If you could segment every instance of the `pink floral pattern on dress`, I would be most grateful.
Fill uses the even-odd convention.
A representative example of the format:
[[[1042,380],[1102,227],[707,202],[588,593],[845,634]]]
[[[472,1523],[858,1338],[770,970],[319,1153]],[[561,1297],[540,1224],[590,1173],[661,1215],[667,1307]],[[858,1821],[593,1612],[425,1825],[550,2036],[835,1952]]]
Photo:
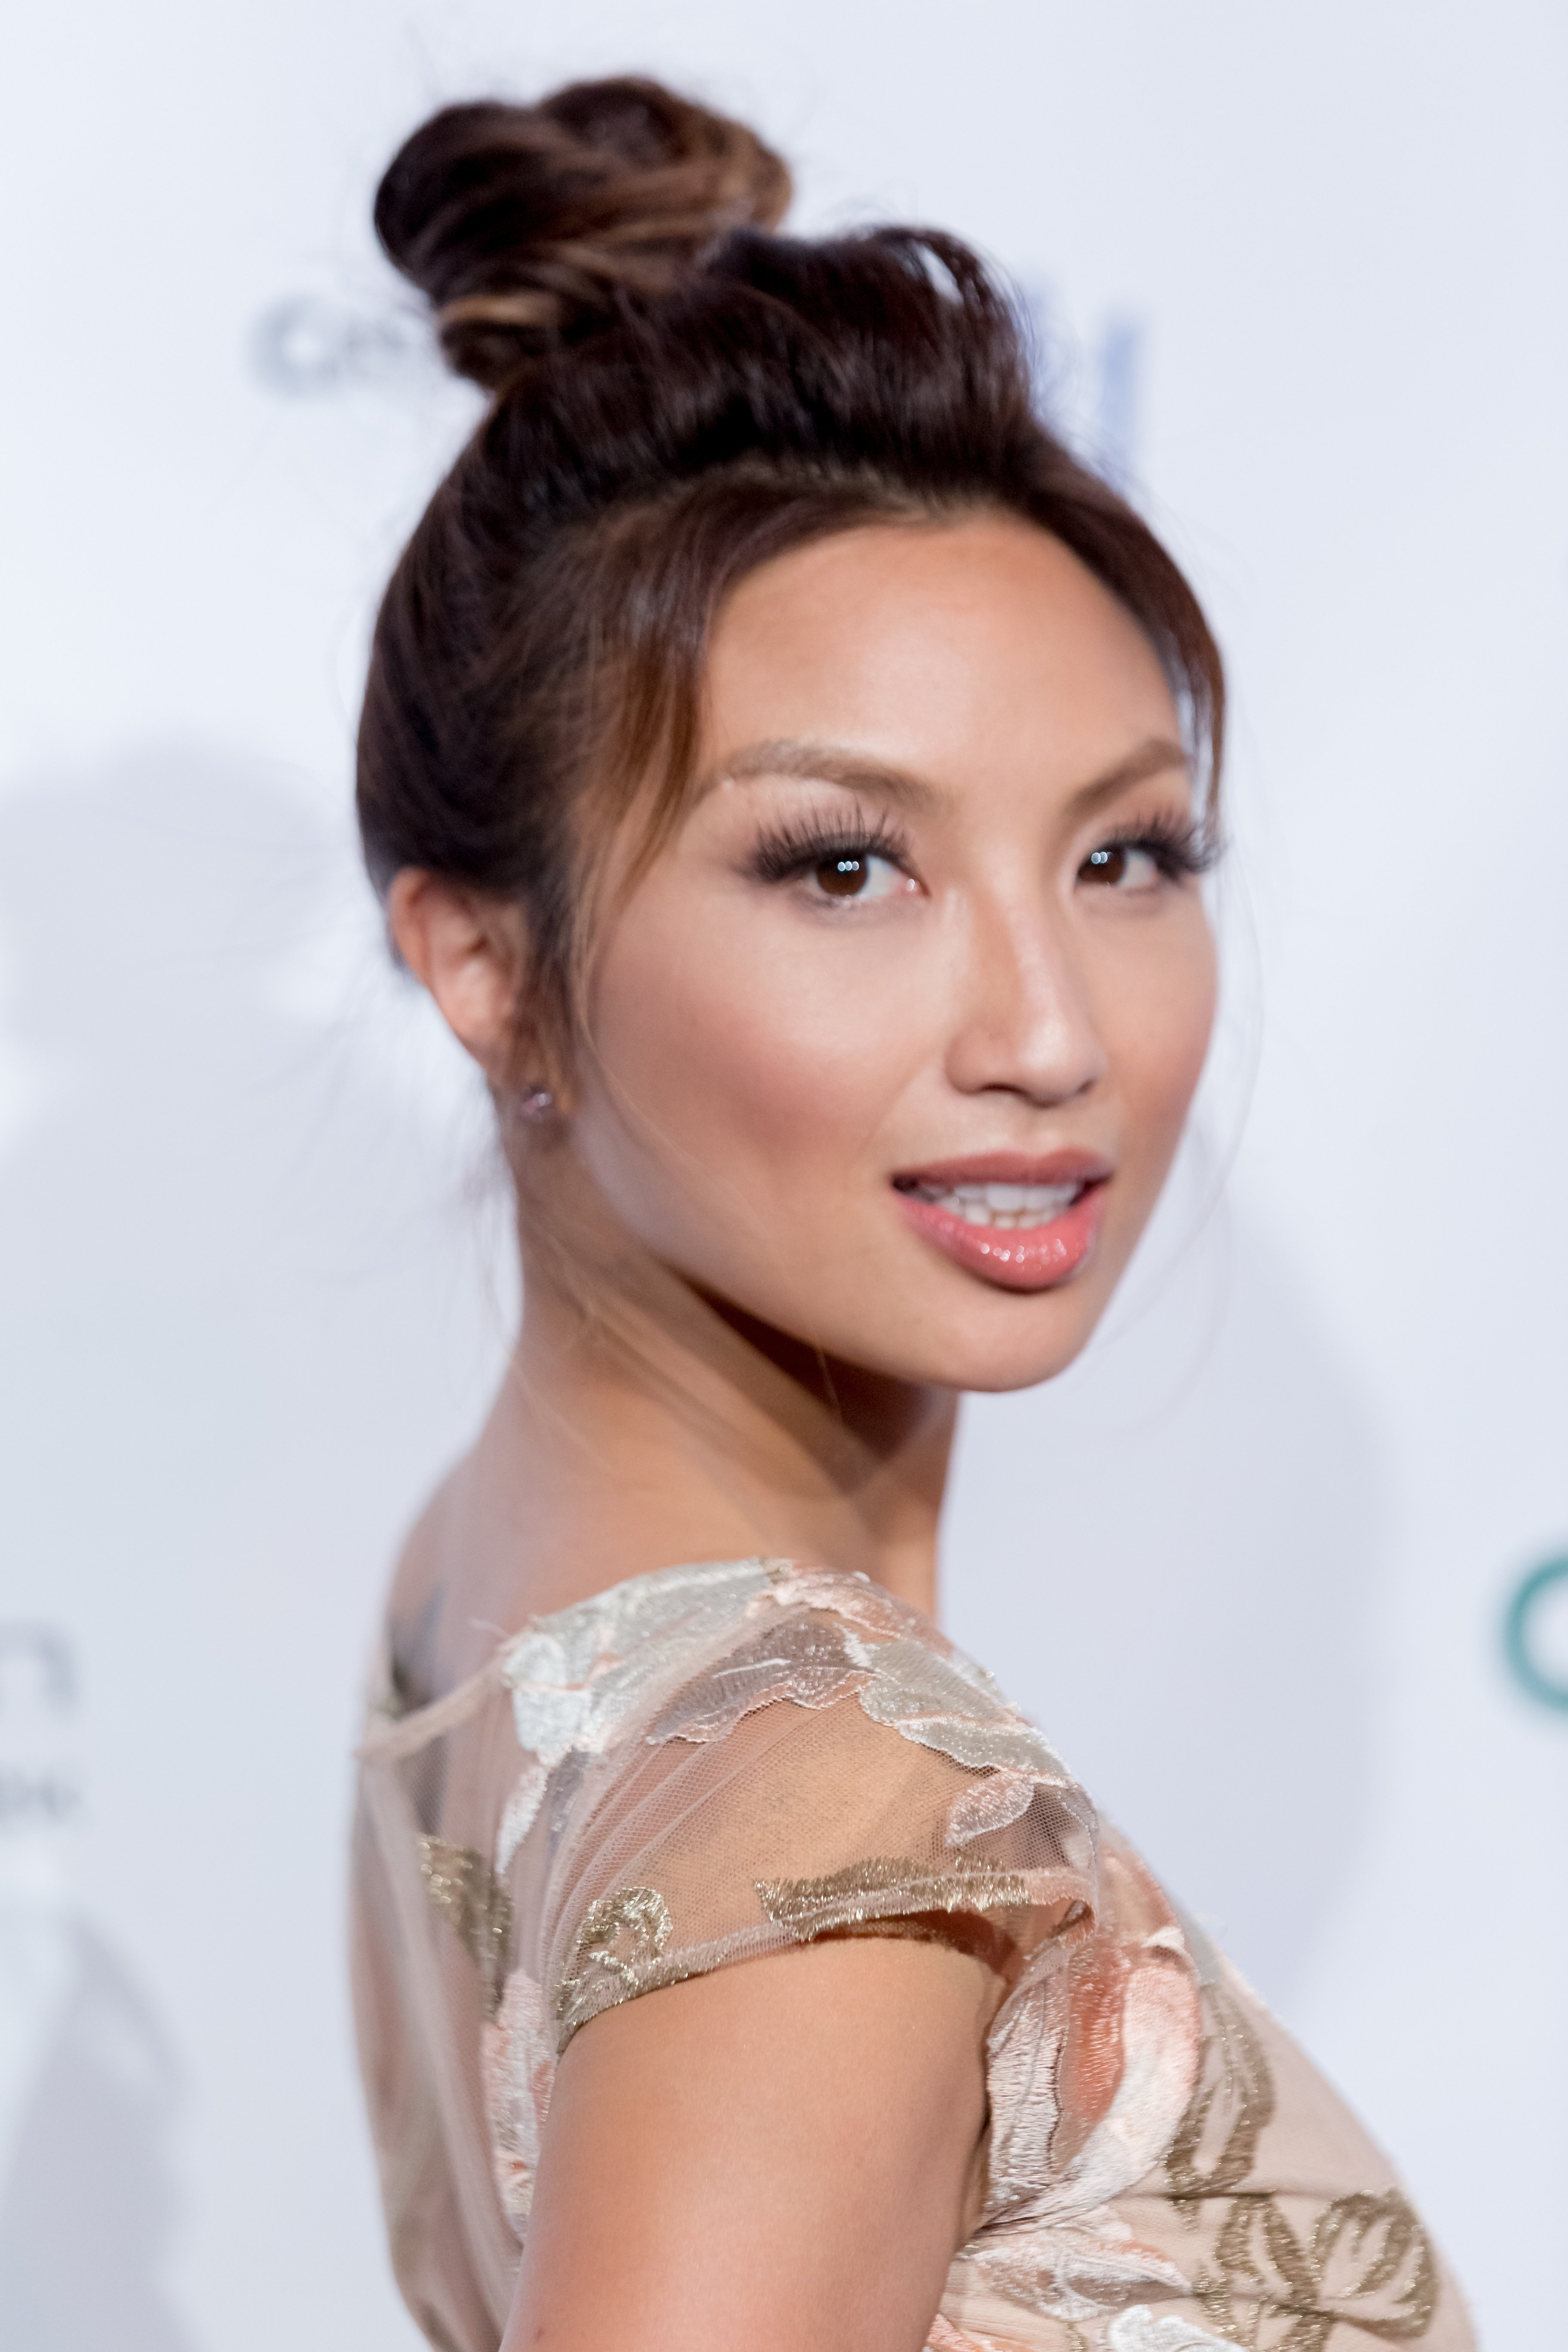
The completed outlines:
[[[485,2100],[491,2146],[493,2172],[501,2204],[521,2242],[532,2200],[543,2126],[552,2091],[556,2061],[553,2026],[548,2015],[542,1987],[520,1969],[510,1977],[498,2014],[484,2029],[482,2051]]]

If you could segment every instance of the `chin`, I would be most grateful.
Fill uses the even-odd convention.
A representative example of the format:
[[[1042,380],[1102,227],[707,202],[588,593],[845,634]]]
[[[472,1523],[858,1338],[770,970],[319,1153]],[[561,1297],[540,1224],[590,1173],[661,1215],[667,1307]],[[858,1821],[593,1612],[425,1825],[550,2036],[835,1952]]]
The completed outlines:
[[[1081,1353],[1094,1329],[1094,1319],[1080,1321],[1074,1318],[1071,1327],[1046,1335],[990,1341],[955,1341],[943,1369],[928,1372],[912,1371],[905,1375],[966,1393],[1009,1393],[1037,1386],[1067,1370]]]
[[[907,1299],[904,1317],[878,1318],[874,1328],[820,1331],[814,1342],[834,1359],[877,1377],[918,1386],[980,1393],[1005,1393],[1035,1387],[1068,1370],[1087,1346],[1108,1300],[1098,1284],[1092,1295],[1068,1285],[1044,1293],[1022,1294],[999,1290],[959,1316],[933,1305],[927,1313]]]

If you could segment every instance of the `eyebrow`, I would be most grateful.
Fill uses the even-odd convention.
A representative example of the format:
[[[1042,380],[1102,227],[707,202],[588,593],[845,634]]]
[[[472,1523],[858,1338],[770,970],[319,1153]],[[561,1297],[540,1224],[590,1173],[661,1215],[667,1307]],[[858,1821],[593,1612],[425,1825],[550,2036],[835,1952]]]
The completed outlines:
[[[846,748],[790,739],[779,739],[755,743],[721,764],[708,780],[707,790],[726,780],[740,782],[765,776],[791,777],[874,793],[911,810],[931,811],[946,803],[951,796],[933,784],[908,772],[870,760]],[[1110,768],[1079,786],[1068,800],[1068,814],[1079,821],[1139,783],[1174,769],[1191,776],[1193,763],[1185,748],[1173,739],[1152,737]]]
[[[1158,774],[1178,770],[1191,779],[1194,762],[1185,748],[1174,740],[1152,737],[1111,768],[1077,789],[1068,801],[1068,811],[1075,819],[1087,816],[1123,793]]]
[[[931,810],[942,804],[948,796],[932,784],[903,770],[889,766],[841,747],[787,739],[760,741],[721,764],[710,778],[710,787],[724,781],[743,782],[764,776],[780,776],[828,783],[850,791],[868,791],[910,809]]]

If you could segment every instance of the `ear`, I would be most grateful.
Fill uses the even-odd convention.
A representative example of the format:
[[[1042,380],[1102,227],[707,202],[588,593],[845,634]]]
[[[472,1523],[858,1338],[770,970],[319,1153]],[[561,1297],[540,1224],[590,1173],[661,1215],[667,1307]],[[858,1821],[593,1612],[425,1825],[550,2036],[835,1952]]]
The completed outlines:
[[[526,931],[521,909],[489,899],[422,869],[405,867],[394,877],[385,903],[389,928],[399,954],[432,996],[451,1030],[495,1085],[504,1085],[512,1075],[516,1057],[516,1013],[526,958]]]

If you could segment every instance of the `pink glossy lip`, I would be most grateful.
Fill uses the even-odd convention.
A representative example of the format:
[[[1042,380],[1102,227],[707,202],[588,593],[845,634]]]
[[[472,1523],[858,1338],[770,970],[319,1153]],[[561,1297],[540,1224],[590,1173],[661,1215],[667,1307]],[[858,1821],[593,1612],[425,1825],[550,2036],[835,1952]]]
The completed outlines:
[[[1055,1287],[1075,1276],[1091,1257],[1103,1222],[1105,1188],[1112,1171],[1102,1157],[1080,1150],[1068,1150],[1037,1158],[1007,1151],[938,1162],[900,1173],[894,1181],[902,1213],[919,1234],[963,1268],[1001,1286],[1023,1292]],[[917,1183],[948,1189],[965,1182],[1084,1186],[1078,1199],[1051,1223],[1026,1230],[999,1230],[973,1225],[937,1204],[917,1199],[908,1188]]]

